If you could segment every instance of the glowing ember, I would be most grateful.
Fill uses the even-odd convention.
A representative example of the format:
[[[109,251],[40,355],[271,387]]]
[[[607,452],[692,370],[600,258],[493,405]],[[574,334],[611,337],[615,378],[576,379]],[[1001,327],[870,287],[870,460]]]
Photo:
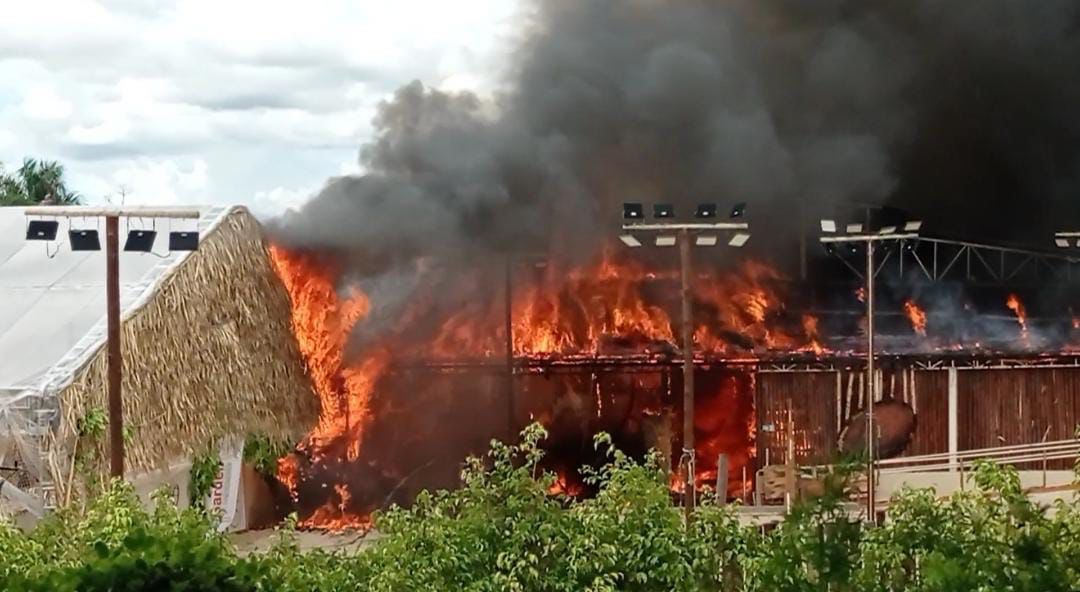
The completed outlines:
[[[904,309],[905,313],[908,318],[915,333],[921,336],[926,336],[927,316],[924,310],[919,307],[914,301],[909,299],[904,304]]]

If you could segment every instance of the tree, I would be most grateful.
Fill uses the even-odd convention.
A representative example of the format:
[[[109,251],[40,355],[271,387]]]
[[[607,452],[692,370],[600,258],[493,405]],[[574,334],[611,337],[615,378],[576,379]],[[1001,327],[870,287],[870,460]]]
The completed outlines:
[[[79,194],[67,188],[64,178],[64,166],[54,161],[41,161],[27,157],[20,168],[10,174],[6,174],[0,165],[0,206],[19,206],[41,204],[72,205],[80,203],[81,199]]]

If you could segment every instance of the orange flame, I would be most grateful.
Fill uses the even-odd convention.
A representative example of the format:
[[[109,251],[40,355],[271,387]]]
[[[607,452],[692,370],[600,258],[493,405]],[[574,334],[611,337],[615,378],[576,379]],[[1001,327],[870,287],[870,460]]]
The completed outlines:
[[[1028,333],[1027,320],[1027,316],[1025,308],[1020,299],[1016,294],[1010,294],[1007,299],[1006,304],[1007,308],[1013,311],[1017,318],[1017,322],[1021,328],[1022,333],[1026,340]]]
[[[911,323],[912,327],[916,334],[926,337],[927,333],[926,329],[927,325],[927,316],[924,310],[917,305],[914,301],[910,299],[904,302],[904,307],[905,313]]]

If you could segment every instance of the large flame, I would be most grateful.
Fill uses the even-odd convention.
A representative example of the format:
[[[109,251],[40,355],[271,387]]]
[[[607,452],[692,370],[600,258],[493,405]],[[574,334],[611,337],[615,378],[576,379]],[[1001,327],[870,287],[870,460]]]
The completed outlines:
[[[914,301],[909,299],[904,302],[904,311],[910,322],[912,327],[916,334],[926,337],[927,333],[927,316],[924,310],[917,305]]]

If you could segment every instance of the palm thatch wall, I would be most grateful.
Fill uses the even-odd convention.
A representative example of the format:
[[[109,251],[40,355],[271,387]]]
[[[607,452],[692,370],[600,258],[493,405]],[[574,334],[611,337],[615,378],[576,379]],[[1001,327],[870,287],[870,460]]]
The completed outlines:
[[[143,307],[126,315],[122,324],[124,425],[132,431],[126,443],[125,470],[130,473],[152,470],[204,452],[222,437],[256,433],[297,441],[316,422],[319,407],[292,332],[289,297],[272,267],[259,223],[244,208],[235,208],[202,240],[199,249],[177,266]],[[79,473],[101,473],[107,464],[107,436],[79,438],[79,424],[91,409],[106,409],[107,358],[104,345],[60,395],[61,421],[48,457],[59,501],[69,500],[74,457],[99,460]]]

